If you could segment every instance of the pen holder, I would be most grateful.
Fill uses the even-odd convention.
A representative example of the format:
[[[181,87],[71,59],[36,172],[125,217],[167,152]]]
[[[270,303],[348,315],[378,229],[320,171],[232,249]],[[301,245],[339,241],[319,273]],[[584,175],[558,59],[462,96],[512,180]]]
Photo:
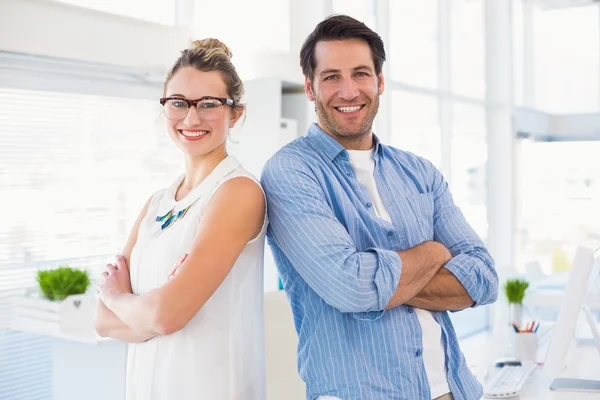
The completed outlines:
[[[520,361],[536,361],[537,354],[538,342],[537,334],[533,332],[523,332],[519,333],[515,333],[515,348],[515,358]]]

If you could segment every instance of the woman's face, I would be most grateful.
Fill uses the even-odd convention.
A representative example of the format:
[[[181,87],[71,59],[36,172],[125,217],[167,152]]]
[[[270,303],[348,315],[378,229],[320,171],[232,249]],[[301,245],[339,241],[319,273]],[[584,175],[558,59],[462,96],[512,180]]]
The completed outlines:
[[[218,102],[209,100],[203,105],[197,107],[191,106],[184,117],[186,104],[172,99],[165,104],[165,113],[169,135],[177,147],[187,155],[196,156],[203,156],[225,146],[229,131],[241,116],[241,112],[236,112],[230,105],[222,105]],[[167,85],[165,97],[193,100],[200,99],[207,96],[211,97],[228,98],[227,88],[220,72],[216,71],[203,72],[191,67],[183,67],[173,75]],[[180,119],[172,117],[182,115]]]

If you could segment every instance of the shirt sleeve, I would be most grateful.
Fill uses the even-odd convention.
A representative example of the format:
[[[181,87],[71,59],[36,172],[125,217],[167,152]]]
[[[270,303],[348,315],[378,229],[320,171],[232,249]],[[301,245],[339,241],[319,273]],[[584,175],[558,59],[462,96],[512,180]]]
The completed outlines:
[[[396,252],[374,248],[359,252],[345,227],[337,219],[315,175],[304,162],[292,156],[277,155],[266,164],[262,176],[262,184],[267,196],[270,238],[282,251],[302,278],[327,304],[344,312],[363,312],[383,310],[393,295],[400,278],[402,267],[401,259]]]
[[[482,241],[466,220],[459,208],[455,204],[447,184],[440,171],[432,165],[430,165],[434,172],[433,190],[434,202],[434,240],[444,244],[449,250],[453,258],[443,266],[452,273],[464,287],[477,306],[493,303],[498,298],[498,277],[494,265],[494,261]]]

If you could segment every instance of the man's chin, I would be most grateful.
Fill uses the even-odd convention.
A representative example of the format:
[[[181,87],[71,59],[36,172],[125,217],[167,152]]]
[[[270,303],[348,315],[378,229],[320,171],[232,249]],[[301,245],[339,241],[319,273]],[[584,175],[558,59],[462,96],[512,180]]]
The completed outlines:
[[[337,125],[337,131],[339,136],[350,138],[351,137],[361,137],[369,133],[370,133],[370,129],[365,128],[363,125],[358,124],[351,126]]]

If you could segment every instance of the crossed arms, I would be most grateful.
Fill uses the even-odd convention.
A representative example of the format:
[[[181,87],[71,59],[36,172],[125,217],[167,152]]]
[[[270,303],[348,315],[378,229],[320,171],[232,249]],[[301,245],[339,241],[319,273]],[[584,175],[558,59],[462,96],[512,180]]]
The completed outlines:
[[[264,221],[265,203],[263,192],[255,182],[247,178],[234,178],[222,184],[205,207],[196,236],[186,258],[177,269],[177,273],[163,285],[142,295],[132,294],[129,270],[129,258],[137,237],[139,227],[147,212],[149,201],[145,206],[136,222],[121,256],[117,257],[115,265],[111,264],[107,265],[102,282],[98,287],[100,298],[98,302],[95,323],[98,334],[129,342],[142,342],[159,335],[169,335],[183,328],[200,309],[224,280],[247,243],[260,233]]]
[[[358,251],[346,228],[338,220],[312,170],[301,159],[290,156],[276,156],[269,161],[263,170],[262,183],[267,194],[271,236],[272,240],[306,282],[325,302],[343,312],[355,312],[376,311],[396,307],[403,304],[438,311],[455,310],[491,303],[497,298],[498,280],[493,261],[483,244],[454,203],[447,184],[437,169],[431,165],[431,190],[434,203],[434,238],[407,250],[397,251],[374,248]]]

